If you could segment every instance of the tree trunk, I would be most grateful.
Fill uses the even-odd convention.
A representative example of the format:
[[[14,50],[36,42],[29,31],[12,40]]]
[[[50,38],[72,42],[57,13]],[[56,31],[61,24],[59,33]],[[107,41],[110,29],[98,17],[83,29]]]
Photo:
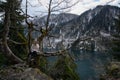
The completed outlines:
[[[4,55],[8,58],[8,60],[12,61],[14,63],[18,63],[23,62],[21,59],[14,55],[12,51],[10,49],[7,43],[8,34],[9,34],[10,20],[10,11],[8,8],[5,12],[4,26],[4,30],[2,40],[2,51]]]

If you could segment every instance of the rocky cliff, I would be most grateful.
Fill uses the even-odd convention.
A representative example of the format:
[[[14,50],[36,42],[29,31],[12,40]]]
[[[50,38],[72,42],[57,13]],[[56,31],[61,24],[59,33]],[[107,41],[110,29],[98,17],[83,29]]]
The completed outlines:
[[[118,19],[118,15],[120,15],[120,8],[115,6],[106,5],[104,6],[97,6],[96,8],[92,9],[89,10],[85,12],[79,16],[74,15],[70,14],[62,14],[62,16],[61,18],[61,14],[57,15],[53,15],[55,16],[52,18],[50,18],[50,24],[53,24],[54,26],[54,27],[50,33],[52,35],[57,36],[53,38],[52,36],[48,42],[48,38],[47,37],[44,41],[44,47],[51,48],[58,48],[60,49],[64,47],[65,48],[71,47],[77,49],[78,49],[97,50],[108,50],[108,49],[111,44],[111,40],[113,39],[113,35],[115,34],[119,34],[116,24],[115,19]],[[43,18],[36,21],[40,23],[41,23],[41,20],[45,20],[45,18],[41,17]],[[50,44],[52,45],[49,45]]]

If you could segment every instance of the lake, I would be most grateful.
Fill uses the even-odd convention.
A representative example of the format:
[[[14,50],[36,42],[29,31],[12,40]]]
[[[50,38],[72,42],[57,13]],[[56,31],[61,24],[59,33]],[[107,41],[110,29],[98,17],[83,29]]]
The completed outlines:
[[[100,74],[101,74],[105,73],[105,69],[104,71],[105,65],[107,65],[110,60],[110,55],[106,54],[108,53],[94,52],[89,51],[77,50],[70,50],[70,53],[75,60],[76,65],[77,63],[77,68],[76,70],[78,73],[80,77],[80,80],[99,80],[99,78]],[[49,60],[53,65],[53,61],[56,61],[56,57],[53,57],[53,56],[49,58]]]
[[[76,61],[77,67],[77,71],[80,77],[80,80],[99,80],[100,73],[101,74],[103,74],[105,72],[104,67],[105,69],[105,65],[107,65],[110,60],[110,55],[106,54],[108,53],[93,52],[87,51],[75,50],[71,50],[72,54],[73,53],[76,60],[75,63]]]

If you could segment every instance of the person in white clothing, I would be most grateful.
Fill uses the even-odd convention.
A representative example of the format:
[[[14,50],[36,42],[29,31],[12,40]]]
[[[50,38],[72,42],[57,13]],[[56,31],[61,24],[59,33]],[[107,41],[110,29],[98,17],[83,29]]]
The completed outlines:
[[[32,44],[31,48],[31,52],[29,53],[28,58],[29,65],[34,65],[32,64],[37,65],[37,61],[36,63],[37,60],[36,60],[38,56],[39,51],[40,53],[39,49],[39,45],[37,39],[35,39]]]
[[[32,44],[31,49],[31,54],[34,55],[35,54],[36,55],[40,52],[39,49],[40,46],[39,45],[37,39],[35,39]]]
[[[35,52],[33,51],[39,52],[39,45],[37,41],[34,41],[31,47],[31,52]]]

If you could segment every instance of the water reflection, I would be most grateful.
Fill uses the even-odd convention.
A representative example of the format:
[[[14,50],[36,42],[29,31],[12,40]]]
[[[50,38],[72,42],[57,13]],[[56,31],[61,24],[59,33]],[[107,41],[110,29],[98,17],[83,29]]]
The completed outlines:
[[[99,78],[100,74],[101,74],[105,73],[105,69],[104,71],[105,65],[107,65],[109,63],[110,59],[111,58],[109,54],[105,53],[95,52],[86,51],[76,50],[70,50],[70,55],[71,53],[72,58],[74,58],[77,65],[77,71],[80,77],[80,80],[99,80]],[[48,66],[50,66],[53,65],[54,63],[57,59],[57,57],[53,56],[49,58],[48,58],[51,64],[51,65]]]
[[[110,60],[110,56],[106,53],[95,52],[85,51],[75,50],[71,50],[72,54],[73,52],[72,57],[73,55],[76,61],[77,66],[77,70],[80,76],[80,80],[99,80],[100,73],[101,74],[105,72],[104,67],[105,69],[105,65],[107,65],[107,64]]]

